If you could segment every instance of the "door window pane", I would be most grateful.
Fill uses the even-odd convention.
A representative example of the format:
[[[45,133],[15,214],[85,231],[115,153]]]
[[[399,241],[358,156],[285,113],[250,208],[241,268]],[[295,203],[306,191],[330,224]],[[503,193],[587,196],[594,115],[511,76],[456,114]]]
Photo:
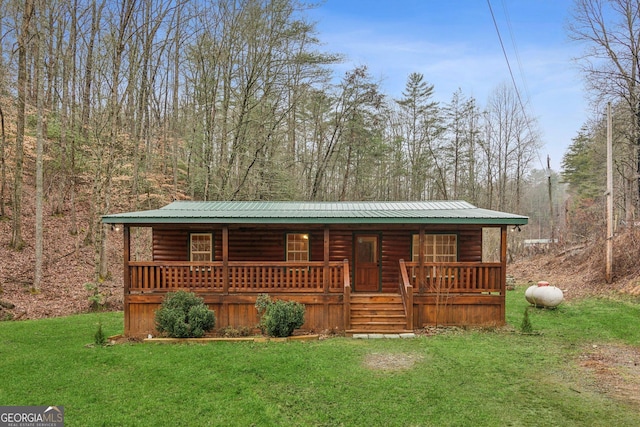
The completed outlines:
[[[373,236],[358,237],[357,241],[356,252],[356,262],[377,262],[377,238]]]

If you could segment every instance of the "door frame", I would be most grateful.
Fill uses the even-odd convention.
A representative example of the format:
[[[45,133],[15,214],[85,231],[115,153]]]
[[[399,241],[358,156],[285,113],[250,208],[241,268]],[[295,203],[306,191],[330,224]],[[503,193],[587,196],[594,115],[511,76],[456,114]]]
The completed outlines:
[[[372,232],[364,231],[353,232],[352,241],[352,254],[353,266],[351,275],[351,279],[353,286],[353,292],[382,292],[382,232],[370,231]],[[374,291],[362,291],[357,288],[356,274],[357,270],[356,252],[357,238],[364,236],[375,237],[377,240],[377,248],[376,252],[378,268],[378,278],[377,289]]]

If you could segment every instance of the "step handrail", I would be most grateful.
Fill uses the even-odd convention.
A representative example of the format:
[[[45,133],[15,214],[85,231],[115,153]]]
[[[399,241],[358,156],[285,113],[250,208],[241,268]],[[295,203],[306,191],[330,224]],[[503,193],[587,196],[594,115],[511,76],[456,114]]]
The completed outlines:
[[[413,330],[413,287],[409,279],[404,259],[400,259],[399,262],[400,273],[399,278],[399,286],[403,304],[405,310],[406,322],[406,330]]]

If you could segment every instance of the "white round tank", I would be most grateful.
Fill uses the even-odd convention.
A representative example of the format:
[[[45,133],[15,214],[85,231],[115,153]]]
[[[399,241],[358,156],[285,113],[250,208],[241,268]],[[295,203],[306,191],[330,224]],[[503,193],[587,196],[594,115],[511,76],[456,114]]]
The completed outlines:
[[[525,292],[525,299],[531,304],[535,304],[534,300],[533,299],[533,291],[539,286],[535,285],[531,285],[533,286],[528,287],[526,291]]]
[[[556,307],[563,302],[563,294],[562,290],[554,286],[549,286],[549,282],[541,281],[536,285],[530,286],[525,293],[525,297],[528,302],[538,307],[544,307],[551,308]]]

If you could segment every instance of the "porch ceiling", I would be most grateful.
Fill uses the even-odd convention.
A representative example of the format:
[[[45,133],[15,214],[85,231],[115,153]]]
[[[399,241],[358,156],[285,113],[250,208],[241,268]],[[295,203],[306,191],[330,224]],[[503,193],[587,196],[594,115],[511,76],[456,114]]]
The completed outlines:
[[[464,201],[387,202],[305,202],[221,201],[177,201],[159,209],[107,215],[102,217],[102,222],[109,224],[176,224],[180,223],[219,224],[453,224],[520,225],[528,224],[528,217],[509,213],[478,208]]]

